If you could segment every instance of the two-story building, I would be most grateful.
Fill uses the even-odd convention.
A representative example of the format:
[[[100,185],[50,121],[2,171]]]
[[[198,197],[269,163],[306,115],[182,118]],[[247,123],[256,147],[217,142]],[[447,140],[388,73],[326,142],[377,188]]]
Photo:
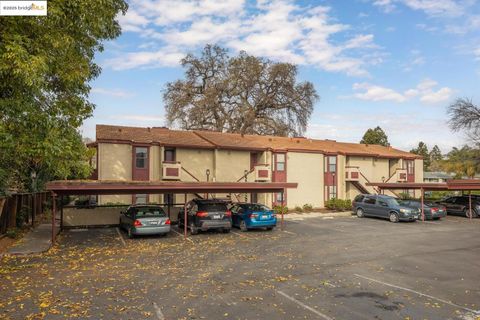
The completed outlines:
[[[284,201],[290,208],[307,204],[317,207],[323,207],[326,200],[333,198],[352,199],[359,193],[376,193],[375,188],[365,185],[369,182],[423,182],[423,160],[420,156],[389,147],[312,139],[301,137],[297,138],[235,134],[206,131],[188,131],[172,130],[161,127],[146,128],[104,125],[96,125],[96,142],[90,145],[97,149],[94,177],[100,180],[170,181],[207,181],[230,182],[245,181],[272,182],[298,182],[298,188],[287,191]],[[184,195],[138,195],[99,196],[99,203],[180,203],[184,202]],[[260,194],[237,195],[229,195],[235,201],[256,201],[271,205],[280,202],[280,195]],[[188,195],[189,198],[205,195]],[[213,195],[217,197],[223,197],[228,195]]]

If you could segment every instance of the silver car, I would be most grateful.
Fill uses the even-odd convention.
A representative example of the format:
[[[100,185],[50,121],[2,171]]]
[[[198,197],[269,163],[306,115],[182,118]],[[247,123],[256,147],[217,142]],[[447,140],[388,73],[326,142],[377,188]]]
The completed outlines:
[[[152,235],[159,234],[164,235],[170,232],[171,222],[167,215],[161,207],[156,205],[132,205],[125,211],[121,212],[119,223],[120,228],[126,230],[129,238],[132,238],[137,235]]]

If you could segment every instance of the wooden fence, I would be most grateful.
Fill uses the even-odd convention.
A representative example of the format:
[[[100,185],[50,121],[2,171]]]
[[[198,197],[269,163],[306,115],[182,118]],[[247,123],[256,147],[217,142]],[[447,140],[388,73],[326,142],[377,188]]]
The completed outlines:
[[[51,195],[47,192],[39,192],[37,193],[20,193],[12,194],[4,198],[0,197],[0,235],[5,233],[10,228],[17,227],[18,224],[29,224],[33,226],[38,219],[47,207],[51,209]]]

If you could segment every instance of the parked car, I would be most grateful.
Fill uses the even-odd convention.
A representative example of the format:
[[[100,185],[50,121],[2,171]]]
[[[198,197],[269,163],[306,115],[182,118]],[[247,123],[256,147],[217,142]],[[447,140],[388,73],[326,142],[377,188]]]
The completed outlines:
[[[274,211],[268,207],[262,204],[250,203],[236,203],[231,207],[232,217],[232,226],[239,227],[242,231],[246,231],[250,229],[261,228],[265,228],[268,230],[272,230],[276,226],[277,220],[276,215]]]
[[[204,231],[212,229],[220,230],[226,233],[230,232],[232,224],[231,215],[231,211],[228,209],[226,201],[215,199],[194,199],[185,204],[187,211],[187,225],[190,230],[191,234],[196,234],[200,231]],[[179,228],[184,228],[184,213],[182,210],[178,215]]]
[[[352,204],[356,215],[360,218],[368,216],[374,217],[387,218],[392,222],[405,221],[416,221],[419,217],[419,209],[408,207],[400,204],[394,197],[383,195],[360,194],[355,198]]]
[[[170,220],[167,215],[161,207],[156,205],[132,205],[125,211],[121,213],[119,221],[120,228],[123,228],[127,233],[129,238],[132,238],[137,235],[152,235],[156,234],[165,235],[170,232],[171,224]]]
[[[437,202],[439,204],[445,206],[449,215],[458,215],[466,217],[469,217],[470,207],[470,203],[469,196],[453,196]],[[472,213],[472,217],[478,217],[480,213],[480,198],[472,195],[471,199]]]
[[[426,220],[430,220],[434,219],[435,220],[443,218],[447,215],[447,211],[445,206],[439,204],[431,201],[424,201],[424,206],[423,204],[425,218]],[[399,203],[405,206],[419,209],[420,213],[420,220],[421,218],[421,201],[419,200],[403,200]]]

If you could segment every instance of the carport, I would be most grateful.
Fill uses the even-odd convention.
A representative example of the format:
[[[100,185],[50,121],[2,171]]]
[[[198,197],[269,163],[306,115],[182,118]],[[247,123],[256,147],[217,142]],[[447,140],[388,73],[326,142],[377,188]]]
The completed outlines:
[[[173,181],[169,182],[121,181],[85,180],[62,180],[49,182],[46,187],[47,191],[51,192],[52,196],[52,244],[55,240],[56,216],[57,212],[56,197],[60,197],[72,195],[111,195],[134,194],[184,194],[187,200],[187,194],[210,193],[280,193],[282,207],[284,204],[284,194],[287,188],[297,188],[298,183],[268,182],[264,183],[258,182],[177,182]],[[186,206],[184,206],[184,238],[187,239],[187,215]],[[63,226],[63,205],[61,202],[60,207],[60,226]],[[284,230],[284,210],[281,210],[281,230]]]
[[[463,192],[468,191],[469,199],[469,218],[472,219],[473,218],[472,207],[471,195],[471,191],[475,191],[480,190],[480,179],[451,179],[444,183],[375,183],[366,183],[367,186],[372,186],[377,187],[380,191],[385,190],[406,190],[411,189],[420,190],[421,192],[422,221],[426,220],[425,219],[424,210],[424,201],[425,191],[461,191]]]

